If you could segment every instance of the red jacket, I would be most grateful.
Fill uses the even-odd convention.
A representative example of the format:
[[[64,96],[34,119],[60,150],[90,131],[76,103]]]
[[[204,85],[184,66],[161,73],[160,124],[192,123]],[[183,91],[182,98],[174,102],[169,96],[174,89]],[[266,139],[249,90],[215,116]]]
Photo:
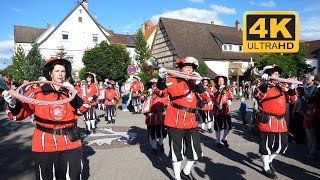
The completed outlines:
[[[171,103],[172,104],[168,106],[164,123],[167,126],[182,129],[198,128],[198,123],[196,120],[196,114],[192,112],[174,107],[173,106],[174,104],[190,109],[196,109],[197,105],[197,100],[196,93],[201,93],[205,91],[201,83],[196,86],[192,80],[188,81],[183,79],[174,77],[169,77],[165,82],[164,86],[159,84],[156,85],[160,90],[166,87],[168,92]],[[161,83],[161,79],[160,80]]]
[[[206,111],[210,110],[214,110],[213,109],[214,102],[212,101],[214,97],[213,88],[210,88],[206,86],[204,87],[205,91],[199,95],[206,97],[204,98],[206,98],[206,100],[202,98],[202,99],[205,103],[203,108],[200,109]]]
[[[28,104],[17,101],[15,108],[7,106],[8,114],[10,120],[22,120],[26,118],[32,114],[34,114],[34,121],[35,123],[47,128],[62,128],[75,126],[77,115],[81,115],[87,111],[89,107],[89,101],[85,99],[83,100],[77,95],[71,102],[61,105],[43,106]],[[56,135],[48,133],[43,132],[35,127],[32,142],[32,152],[48,152],[61,151],[73,149],[77,148],[82,146],[81,140],[71,142],[68,136],[60,135]],[[54,101],[65,99],[69,97],[67,90],[57,92],[48,84],[44,84],[44,85],[33,90],[27,91],[25,95],[37,100]]]
[[[227,104],[228,100],[233,100],[233,97],[231,92],[230,90],[226,92],[222,92],[217,95],[215,101],[215,112],[217,115],[222,114],[229,114],[227,115],[231,114],[231,109],[229,105]]]
[[[286,111],[286,104],[289,100],[293,103],[296,99],[296,94],[294,89],[289,89],[291,90],[286,91],[282,88],[280,93],[279,88],[273,86],[273,87],[268,86],[266,94],[260,91],[261,86],[256,88],[254,94],[258,104],[258,109],[260,113],[264,114],[273,115],[284,116],[284,115]],[[267,123],[263,123],[258,120],[257,121],[256,120],[258,129],[263,132],[286,132],[288,131],[285,119],[284,117],[279,119],[275,118],[274,116],[270,116]]]
[[[169,97],[168,99],[168,94],[166,89],[164,90],[154,89],[152,95],[147,97],[145,102],[144,105],[145,106],[146,105],[148,100],[150,101],[149,107],[148,107],[150,111],[146,113],[145,112],[146,117],[145,124],[153,126],[155,125],[159,125],[163,124],[165,116],[165,109],[168,105]]]
[[[116,105],[117,103],[118,98],[119,100],[120,95],[116,89],[112,88],[109,88],[105,89],[105,100],[104,104],[108,106]]]
[[[132,82],[131,86],[132,92],[132,97],[136,97],[141,96],[141,92],[144,90],[144,86],[142,82]]]
[[[92,83],[90,84],[85,84],[84,88],[82,93],[83,97],[88,99],[89,97],[93,97],[93,100],[91,101],[91,105],[96,105],[97,103],[97,99],[100,94],[100,88],[99,90],[98,85]]]

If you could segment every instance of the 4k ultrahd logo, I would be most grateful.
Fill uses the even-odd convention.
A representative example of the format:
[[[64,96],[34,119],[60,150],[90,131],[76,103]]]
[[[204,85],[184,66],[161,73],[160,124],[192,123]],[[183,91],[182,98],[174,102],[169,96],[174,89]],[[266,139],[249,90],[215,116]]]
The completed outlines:
[[[243,42],[243,46],[244,52],[269,52],[280,53],[284,52],[289,53],[298,52],[299,48],[299,38],[298,34],[299,30],[298,16],[296,12],[288,11],[260,11],[256,12],[246,12],[244,15]]]

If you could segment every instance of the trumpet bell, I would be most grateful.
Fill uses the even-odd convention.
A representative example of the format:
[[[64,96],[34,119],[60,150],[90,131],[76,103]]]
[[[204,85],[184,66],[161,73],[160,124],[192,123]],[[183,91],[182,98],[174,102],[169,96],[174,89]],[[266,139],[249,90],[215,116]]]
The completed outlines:
[[[154,57],[150,57],[146,62],[147,65],[151,66],[156,69],[160,69],[160,68],[157,64],[156,59]]]

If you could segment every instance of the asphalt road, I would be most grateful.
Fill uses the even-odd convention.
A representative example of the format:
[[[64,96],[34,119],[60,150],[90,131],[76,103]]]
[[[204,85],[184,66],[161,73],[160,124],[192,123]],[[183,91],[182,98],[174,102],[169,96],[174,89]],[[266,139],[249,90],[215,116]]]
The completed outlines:
[[[173,179],[173,175],[171,163],[167,156],[168,152],[168,139],[165,139],[165,154],[152,155],[150,144],[148,143],[146,127],[144,123],[144,116],[140,114],[134,114],[117,110],[117,119],[115,124],[109,125],[104,120],[102,111],[98,111],[100,118],[97,134],[84,137],[84,170],[82,176],[83,179],[90,179],[99,180],[110,179],[115,180],[140,179],[138,180],[149,179],[158,180]],[[193,175],[197,179],[257,179],[261,180],[266,179],[261,173],[262,165],[258,151],[258,137],[249,132],[248,126],[243,126],[239,120],[237,109],[239,108],[239,101],[234,101],[232,107],[232,119],[234,128],[230,133],[228,141],[231,147],[219,149],[215,146],[215,134],[205,133],[201,135],[202,148],[204,156],[201,160],[197,161],[192,170]],[[31,141],[33,129],[33,124],[27,119],[21,122],[10,122],[3,113],[0,116],[0,179],[35,179],[33,170],[33,166],[31,150]],[[279,179],[300,179],[311,180],[320,178],[320,164],[319,159],[313,160],[305,158],[305,149],[306,145],[296,144],[289,144],[289,148],[284,156],[277,156],[274,162]],[[81,128],[85,127],[81,117],[78,124]],[[248,101],[248,105],[252,107],[252,101]]]

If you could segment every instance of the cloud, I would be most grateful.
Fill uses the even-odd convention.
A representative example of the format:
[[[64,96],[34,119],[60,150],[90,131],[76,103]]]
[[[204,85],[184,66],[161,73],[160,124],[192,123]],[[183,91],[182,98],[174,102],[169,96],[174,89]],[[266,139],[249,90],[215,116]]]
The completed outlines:
[[[10,9],[16,12],[21,12],[21,9],[15,8]]]
[[[257,2],[253,1],[249,1],[249,4],[258,6],[263,7],[275,7],[276,5],[276,3],[272,0],[268,0],[270,1]]]
[[[205,1],[203,0],[189,0],[187,1],[198,3],[203,3]]]
[[[235,8],[229,8],[225,6],[214,4],[210,6],[215,12],[223,14],[236,14],[236,12]]]
[[[11,51],[14,47],[14,41],[12,40],[8,40],[4,41],[0,41],[0,59],[10,59],[12,55],[12,51]]]
[[[299,39],[306,40],[316,40],[320,39],[320,26],[316,26],[316,23],[317,25],[319,21],[319,17],[309,17],[306,19],[301,19],[300,22],[300,35]]]
[[[320,3],[316,4],[317,3],[312,3],[312,5],[308,5],[301,9],[303,10],[299,11],[302,13],[315,12],[320,12]]]
[[[220,20],[218,16],[219,13],[215,11],[211,10],[204,10],[193,8],[186,8],[184,9],[164,12],[163,14],[155,15],[150,19],[156,24],[158,21],[160,16],[161,17],[171,18],[178,19],[191,21],[198,22],[209,23],[212,21],[214,21],[214,23],[220,25],[224,25],[223,21]]]

